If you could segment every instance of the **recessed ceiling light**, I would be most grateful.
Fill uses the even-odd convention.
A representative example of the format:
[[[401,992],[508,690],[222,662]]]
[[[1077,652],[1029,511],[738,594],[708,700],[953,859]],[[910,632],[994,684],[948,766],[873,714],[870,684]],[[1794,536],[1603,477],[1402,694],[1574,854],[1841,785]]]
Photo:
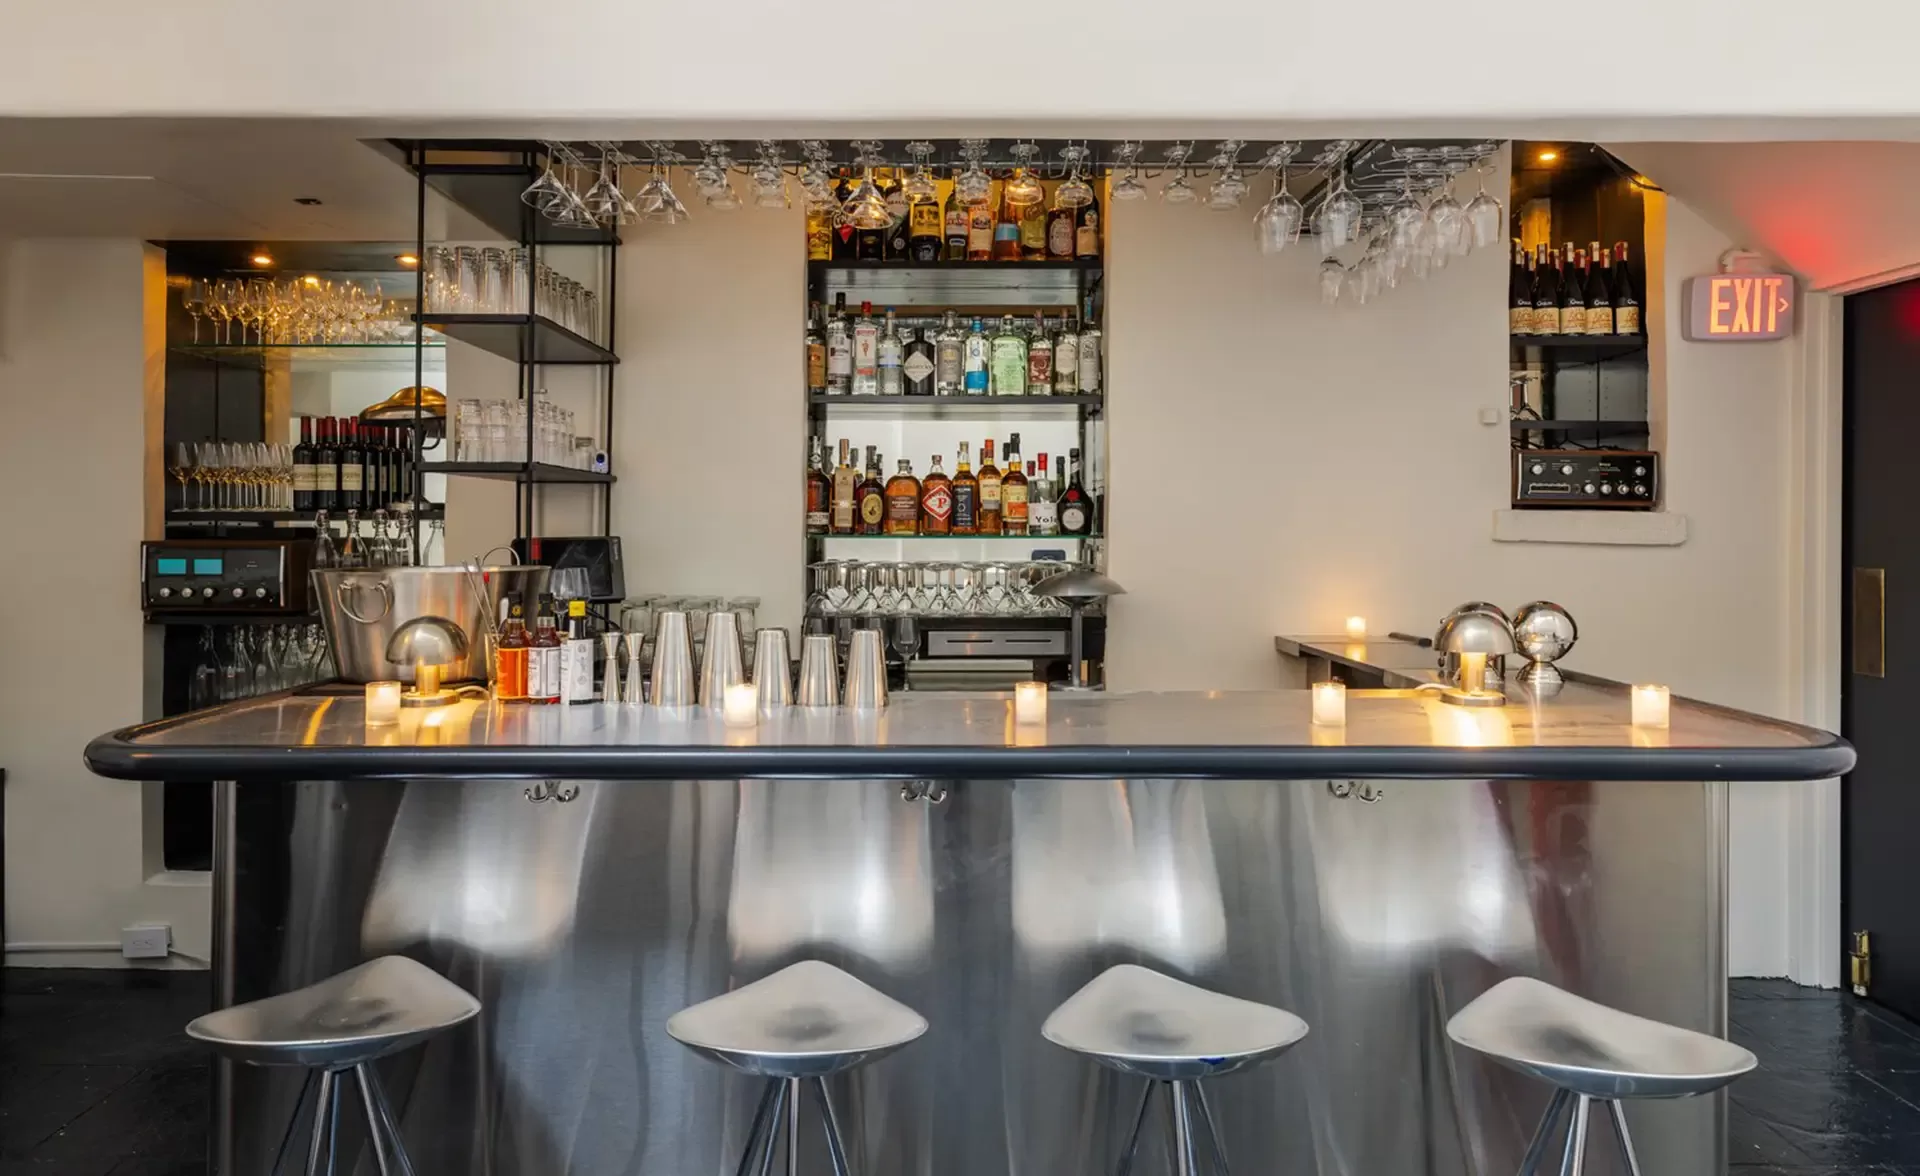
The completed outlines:
[[[306,206],[317,206],[322,204],[322,199],[311,197],[299,197],[295,199],[295,203]]]
[[[418,257],[411,253],[405,253],[395,256],[395,260],[402,265],[411,267],[418,265],[419,261]]]
[[[252,255],[250,259],[253,265],[260,267],[270,267],[273,263],[273,259],[268,253],[260,252]]]
[[[1537,154],[1537,162],[1545,164],[1550,164],[1556,161],[1559,157],[1559,153],[1554,150],[1543,150]]]

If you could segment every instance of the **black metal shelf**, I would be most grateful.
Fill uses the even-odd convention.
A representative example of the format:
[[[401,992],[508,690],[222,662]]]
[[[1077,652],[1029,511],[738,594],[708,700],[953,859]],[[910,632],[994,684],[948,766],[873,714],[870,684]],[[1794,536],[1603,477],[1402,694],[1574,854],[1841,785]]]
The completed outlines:
[[[1046,546],[1052,543],[1098,539],[1102,537],[1099,533],[1038,535],[978,534],[856,534],[836,533],[816,534],[810,533],[805,536],[809,541],[848,540],[873,541],[947,541],[964,542],[979,541],[1002,542],[1008,541],[1029,543],[1036,546]]]
[[[836,270],[880,271],[910,273],[916,270],[961,270],[985,272],[1001,271],[1080,270],[1098,274],[1104,267],[1103,259],[1047,259],[1026,261],[996,260],[985,261],[945,260],[928,262],[852,260],[809,260],[808,265],[810,276]]]
[[[243,511],[227,510],[207,511],[173,508],[166,512],[165,521],[168,526],[191,524],[225,525],[250,523],[257,524],[312,524],[316,511]],[[431,503],[412,513],[416,519],[428,520],[444,518],[444,504]],[[346,513],[345,508],[326,511],[332,521],[345,521]],[[389,508],[373,508],[362,511],[364,517],[371,518],[372,510]],[[438,467],[429,467],[430,472]]]
[[[539,463],[490,462],[427,463],[421,467],[423,473],[552,484],[610,484],[618,480],[614,474]]]
[[[1643,351],[1647,346],[1647,338],[1643,335],[1511,335],[1511,345],[1516,348],[1530,348],[1576,354],[1583,359],[1601,359]]]
[[[845,410],[853,417],[896,419],[903,417],[939,419],[1074,420],[1084,410],[1089,415],[1096,415],[1103,409],[1104,397],[1098,394],[1046,396],[938,396],[809,394],[809,408]]]
[[[520,199],[522,192],[535,181],[539,173],[536,168],[510,164],[423,164],[417,169],[430,186],[504,238],[520,242],[529,209]],[[563,226],[536,212],[531,214],[532,240],[540,245],[606,245],[619,243],[615,226],[576,228]]]
[[[1537,431],[1612,433],[1647,433],[1651,427],[1646,420],[1585,420],[1563,419],[1533,420],[1514,419],[1510,421],[1510,431],[1515,433]]]
[[[447,337],[472,345],[515,362],[551,365],[609,365],[618,363],[618,357],[609,350],[543,316],[519,314],[447,314],[430,312],[418,318]],[[527,327],[530,322],[533,327],[531,355],[527,349]]]

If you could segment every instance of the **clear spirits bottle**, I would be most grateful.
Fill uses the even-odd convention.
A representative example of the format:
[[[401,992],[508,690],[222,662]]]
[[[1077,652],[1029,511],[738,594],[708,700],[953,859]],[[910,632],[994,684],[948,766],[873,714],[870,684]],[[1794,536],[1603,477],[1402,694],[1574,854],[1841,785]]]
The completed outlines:
[[[1027,339],[1018,331],[1014,318],[1009,314],[1003,317],[999,331],[991,338],[989,394],[997,396],[1021,396],[1026,394],[1028,386],[1027,358],[1028,352]]]
[[[1036,313],[1033,333],[1028,341],[1027,370],[1027,395],[1046,396],[1052,394],[1054,354],[1054,345],[1048,333],[1044,314]]]
[[[878,357],[879,325],[871,315],[871,302],[862,302],[862,316],[852,327],[852,368],[851,393],[855,395],[874,395],[878,393]]]
[[[935,361],[934,392],[935,396],[951,396],[961,394],[963,389],[964,353],[964,338],[959,328],[956,312],[950,310],[945,313],[942,324],[935,336]]]
[[[990,354],[989,341],[980,318],[976,317],[972,321],[970,329],[963,341],[963,371],[964,393],[969,396],[983,396],[989,394],[990,382]]]
[[[844,310],[844,293],[838,297],[835,310],[828,323],[825,335],[826,359],[826,391],[831,394],[846,394],[850,389],[852,370],[852,340]]]
[[[883,327],[877,342],[877,385],[879,394],[887,396],[901,396],[904,392],[903,370],[905,346],[896,325],[894,312],[890,307],[886,313]]]
[[[1053,392],[1059,395],[1070,395],[1078,392],[1078,368],[1080,336],[1076,318],[1070,315],[1062,321],[1062,326],[1054,341],[1053,354]]]

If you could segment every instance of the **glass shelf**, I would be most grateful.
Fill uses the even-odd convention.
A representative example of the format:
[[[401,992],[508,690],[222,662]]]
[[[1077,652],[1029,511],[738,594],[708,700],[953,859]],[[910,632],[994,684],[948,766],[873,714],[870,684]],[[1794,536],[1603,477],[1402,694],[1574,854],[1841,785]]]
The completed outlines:
[[[541,463],[495,462],[446,462],[442,463],[423,463],[419,468],[422,473],[487,478],[498,480],[529,481],[549,484],[566,483],[611,483],[617,480],[614,474]]]
[[[618,363],[617,357],[609,350],[543,316],[520,314],[488,314],[442,313],[430,311],[423,317],[428,326],[451,338],[516,362],[555,365],[602,365]],[[529,352],[528,325],[532,327]]]
[[[1075,420],[1083,409],[1090,415],[1099,414],[1105,397],[1098,395],[1022,396],[893,396],[837,394],[809,394],[808,401],[810,408],[825,409],[857,419],[899,419],[905,417],[934,419]]]
[[[910,535],[890,534],[808,534],[807,538],[812,541],[844,540],[914,542],[939,541],[960,543],[973,542],[1013,542],[1040,545],[1083,541],[1102,538],[1097,532],[1083,535],[1063,534],[1049,535],[914,534]]]
[[[408,342],[305,344],[176,343],[169,346],[171,352],[231,365],[261,368],[277,362],[315,371],[374,366],[395,367],[411,363],[415,345]],[[428,331],[422,345],[429,361],[437,366],[444,363],[445,342],[437,332]]]

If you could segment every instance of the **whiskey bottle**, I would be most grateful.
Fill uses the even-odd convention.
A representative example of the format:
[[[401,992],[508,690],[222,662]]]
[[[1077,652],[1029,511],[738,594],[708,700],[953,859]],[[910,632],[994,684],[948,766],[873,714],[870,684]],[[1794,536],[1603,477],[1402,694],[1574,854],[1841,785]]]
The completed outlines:
[[[849,442],[845,437],[839,440],[838,463],[834,471],[831,504],[831,533],[844,535],[855,533],[856,507],[856,492],[859,480],[858,475],[849,462]]]
[[[1026,394],[1033,396],[1046,396],[1052,393],[1054,353],[1054,345],[1048,333],[1044,314],[1036,313],[1034,330],[1028,342]]]
[[[885,487],[881,477],[881,462],[876,447],[868,446],[866,450],[866,473],[856,489],[857,516],[857,532],[864,535],[883,534],[886,514]]]
[[[981,464],[977,477],[979,492],[977,515],[979,533],[983,535],[997,535],[1003,533],[1003,520],[1001,496],[1002,480],[1000,471],[993,461],[994,442],[987,438],[983,443]]]
[[[967,240],[964,258],[971,262],[982,262],[990,260],[993,256],[996,227],[991,202],[981,201],[967,206]]]
[[[809,204],[806,216],[806,229],[809,261],[832,261],[834,254],[834,228],[831,215],[825,205]]]
[[[911,200],[908,209],[909,235],[908,247],[911,260],[916,263],[929,263],[940,261],[943,245],[943,225],[942,206],[937,198]]]
[[[944,214],[945,240],[944,259],[952,261],[964,260],[967,256],[968,246],[968,208],[961,200],[956,190],[950,193]]]
[[[959,446],[955,472],[951,485],[952,497],[950,533],[956,535],[973,535],[979,532],[978,505],[979,484],[970,467],[968,442],[962,441]]]
[[[931,456],[930,471],[921,486],[920,509],[920,534],[950,534],[952,515],[953,497],[950,480],[941,468],[942,457],[936,454]]]
[[[921,502],[921,483],[912,475],[910,459],[899,459],[896,473],[887,483],[885,489],[885,532],[890,535],[915,535],[918,531]]]
[[[805,480],[806,500],[806,533],[811,536],[829,533],[831,503],[833,486],[831,477],[822,467],[822,445],[819,437],[811,437],[810,441]]]
[[[852,368],[851,393],[855,395],[874,395],[878,393],[878,350],[879,326],[871,316],[871,302],[863,301],[861,317],[852,327]]]
[[[1000,493],[1003,531],[1009,535],[1026,535],[1029,529],[1029,480],[1022,467],[1019,455],[1019,433],[1014,433],[1008,439],[1006,451],[1007,468],[1001,479]]]
[[[1054,339],[1053,354],[1053,393],[1060,395],[1074,395],[1078,389],[1079,333],[1076,319],[1069,314],[1062,322],[1061,330]]]
[[[1100,215],[1096,198],[1077,211],[1074,256],[1082,260],[1097,260],[1101,257]]]
[[[906,262],[911,260],[910,233],[910,206],[897,171],[888,171],[883,174],[878,183],[879,188],[886,201],[891,220],[884,237],[883,259],[888,262]]]
[[[878,390],[881,395],[898,396],[903,394],[903,383],[904,343],[897,329],[893,308],[889,308],[886,313],[883,328],[877,343],[877,353]]]
[[[1037,469],[1031,477],[1028,489],[1028,534],[1039,536],[1049,536],[1059,534],[1057,506],[1052,484],[1048,476],[1048,455],[1043,452],[1038,455]]]
[[[989,394],[997,396],[1021,396],[1027,392],[1027,340],[1018,332],[1012,315],[1005,315],[1002,320],[999,332],[992,337],[990,345],[990,367]]]
[[[827,390],[827,359],[825,338],[818,325],[820,309],[816,303],[810,310],[804,337],[806,356],[806,386],[809,394],[824,394]]]
[[[1074,254],[1077,219],[1075,208],[1054,207],[1047,213],[1046,236],[1046,255],[1049,260],[1071,260]]]
[[[1066,485],[1058,500],[1059,530],[1063,534],[1084,535],[1090,533],[1093,517],[1093,504],[1081,484],[1080,461],[1080,449],[1070,449],[1069,460],[1065,477]]]
[[[935,390],[935,344],[929,337],[931,332],[926,330],[908,331],[902,371],[905,394],[911,396],[932,396]]]
[[[828,323],[825,335],[826,357],[826,392],[834,394],[846,394],[850,388],[852,369],[852,341],[844,309],[844,293],[837,296],[836,307]]]
[[[990,345],[980,318],[976,317],[972,321],[970,329],[963,341],[963,392],[969,396],[984,396],[990,392]]]
[[[958,325],[956,312],[949,310],[944,315],[942,324],[935,337],[934,354],[934,396],[960,395],[963,389],[963,337]]]
[[[1613,246],[1614,259],[1612,267],[1613,276],[1614,333],[1620,335],[1638,335],[1641,331],[1641,305],[1635,291],[1635,285],[1628,261],[1628,244],[1623,240]]]
[[[999,212],[994,225],[993,252],[994,261],[1018,261],[1021,256],[1021,228],[1018,216],[1018,209],[1007,203],[1002,190]]]
[[[1102,391],[1102,348],[1103,338],[1101,329],[1089,317],[1080,334],[1078,368],[1078,389],[1081,394],[1098,396]]]

